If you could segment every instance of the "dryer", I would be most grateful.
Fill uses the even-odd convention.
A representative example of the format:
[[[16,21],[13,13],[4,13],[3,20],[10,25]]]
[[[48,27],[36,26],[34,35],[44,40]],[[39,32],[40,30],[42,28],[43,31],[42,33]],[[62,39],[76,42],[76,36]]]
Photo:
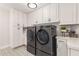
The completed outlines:
[[[56,49],[56,26],[52,25],[44,25],[42,26],[36,26],[36,37],[37,35],[36,40],[36,55],[39,56],[56,56],[56,52],[57,54]]]
[[[35,27],[34,26],[32,27],[27,27],[27,51],[28,51],[33,54],[35,55]]]

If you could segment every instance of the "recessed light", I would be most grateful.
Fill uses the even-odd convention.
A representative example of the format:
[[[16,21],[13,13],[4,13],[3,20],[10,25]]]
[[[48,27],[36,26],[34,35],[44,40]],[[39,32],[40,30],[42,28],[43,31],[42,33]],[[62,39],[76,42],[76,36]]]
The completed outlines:
[[[35,3],[29,3],[26,5],[30,8],[33,8],[31,9],[37,8],[37,4]]]

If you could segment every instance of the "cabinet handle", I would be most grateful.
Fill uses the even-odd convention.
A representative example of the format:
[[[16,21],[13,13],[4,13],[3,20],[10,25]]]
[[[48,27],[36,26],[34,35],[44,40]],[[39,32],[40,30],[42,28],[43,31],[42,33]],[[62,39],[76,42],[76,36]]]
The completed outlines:
[[[20,28],[16,28],[19,30],[20,30]]]
[[[58,48],[58,45],[56,45],[56,48]]]
[[[38,23],[38,21],[35,22]]]
[[[65,42],[63,41],[58,41],[61,42]]]
[[[51,20],[49,17],[48,21],[50,22]]]

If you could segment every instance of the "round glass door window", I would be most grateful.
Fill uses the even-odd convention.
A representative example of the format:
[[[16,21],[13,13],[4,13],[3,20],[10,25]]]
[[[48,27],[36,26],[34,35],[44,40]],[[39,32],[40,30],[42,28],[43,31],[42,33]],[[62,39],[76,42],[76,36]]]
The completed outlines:
[[[42,29],[40,29],[39,31],[38,29],[37,35],[37,39],[39,43],[43,45],[47,44],[49,40],[49,36],[46,30]]]

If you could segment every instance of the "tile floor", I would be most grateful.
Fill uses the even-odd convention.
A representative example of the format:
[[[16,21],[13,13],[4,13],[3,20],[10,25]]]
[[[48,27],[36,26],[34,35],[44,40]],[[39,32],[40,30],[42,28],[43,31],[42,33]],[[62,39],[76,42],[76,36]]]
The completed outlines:
[[[20,46],[22,47],[18,47],[13,49],[12,48],[0,49],[0,56],[35,56],[33,55],[26,50],[26,46]]]

